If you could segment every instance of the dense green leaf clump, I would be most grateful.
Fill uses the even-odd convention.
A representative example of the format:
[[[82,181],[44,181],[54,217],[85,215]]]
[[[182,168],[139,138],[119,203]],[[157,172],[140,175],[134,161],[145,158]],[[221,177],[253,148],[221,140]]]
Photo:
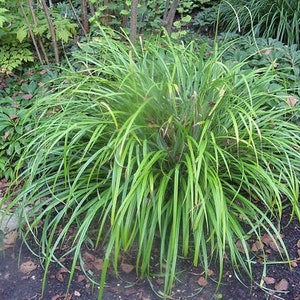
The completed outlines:
[[[104,35],[82,46],[82,50],[74,54],[74,61],[55,92],[37,101],[31,113],[40,117],[36,128],[29,133],[31,140],[22,158],[28,167],[21,175],[26,183],[23,190],[12,204],[22,203],[21,207],[32,206],[28,216],[29,234],[43,220],[41,244],[47,258],[46,270],[55,254],[55,250],[63,241],[72,225],[78,226],[72,250],[74,254],[73,274],[82,245],[88,240],[95,247],[104,245],[105,257],[101,283],[103,288],[107,268],[111,262],[117,272],[119,255],[137,245],[136,269],[139,275],[149,275],[153,250],[158,250],[161,273],[165,275],[165,292],[170,292],[175,276],[178,255],[190,256],[195,265],[201,264],[206,271],[213,262],[218,261],[221,275],[225,256],[236,267],[240,266],[251,273],[251,257],[246,238],[252,235],[260,237],[262,232],[277,233],[278,243],[284,246],[276,226],[270,220],[279,218],[286,203],[292,206],[295,214],[300,217],[298,206],[299,150],[300,145],[299,126],[291,120],[299,114],[299,108],[289,100],[288,91],[269,91],[276,77],[272,66],[252,69],[243,68],[243,63],[227,64],[222,59],[223,51],[216,46],[212,50],[206,45],[177,45],[164,38],[130,47],[124,41]],[[244,249],[244,255],[235,247],[238,239]]]
[[[229,0],[227,1],[223,1],[220,6],[220,14],[221,18],[220,23],[227,30],[236,30],[243,34],[251,32],[261,37],[278,39],[278,40],[290,45],[295,44],[300,45],[299,34],[300,27],[299,23],[300,19],[300,2],[297,0],[278,0],[274,1],[258,0]]]

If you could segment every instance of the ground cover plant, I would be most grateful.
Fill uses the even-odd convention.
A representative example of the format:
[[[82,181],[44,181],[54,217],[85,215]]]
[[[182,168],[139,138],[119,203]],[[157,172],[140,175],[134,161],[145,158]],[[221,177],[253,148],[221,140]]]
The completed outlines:
[[[290,45],[295,44],[299,45],[299,37],[300,3],[296,0],[280,0],[272,1],[258,0],[244,1],[229,0],[227,1],[222,1],[220,5],[220,24],[223,31],[236,31],[243,34],[254,34],[260,37],[273,38]]]
[[[222,57],[230,45],[216,46],[172,43],[167,37],[141,42],[134,47],[120,35],[108,35],[102,30],[102,36],[82,45],[61,78],[54,92],[37,100],[29,115],[37,118],[36,127],[27,134],[31,141],[26,147],[20,160],[20,166],[26,164],[27,168],[20,168],[19,177],[26,184],[6,209],[19,206],[19,211],[31,207],[26,215],[27,225],[23,228],[25,239],[31,233],[36,239],[45,258],[45,277],[51,261],[59,261],[55,251],[67,237],[69,229],[76,225],[77,230],[72,249],[74,260],[70,273],[72,277],[77,262],[82,260],[81,249],[85,243],[94,248],[104,247],[100,294],[100,299],[107,271],[111,266],[117,272],[121,253],[137,248],[136,259],[136,272],[141,276],[148,276],[151,271],[151,256],[158,245],[160,273],[165,276],[165,296],[169,293],[176,276],[176,263],[178,256],[191,257],[194,265],[200,265],[207,271],[211,264],[218,263],[221,275],[224,261],[230,261],[235,268],[247,270],[250,276],[252,255],[247,240],[250,236],[261,237],[262,233],[268,233],[286,260],[287,256],[278,225],[284,207],[291,206],[294,215],[300,217],[298,203],[299,149],[300,145],[299,126],[294,120],[299,114],[299,107],[290,100],[290,91],[282,86],[270,89],[273,83],[280,81],[280,72],[272,65],[253,69],[243,68],[244,63],[226,62]],[[41,238],[36,234],[43,221]]]
[[[15,166],[18,161],[22,151],[22,148],[26,147],[28,142],[26,138],[22,137],[24,133],[31,129],[35,123],[32,118],[25,117],[29,108],[31,107],[35,100],[35,98],[45,94],[50,87],[45,84],[56,76],[57,72],[49,67],[45,68],[39,66],[36,68],[28,68],[18,72],[6,74],[0,77],[0,137],[0,179],[4,178],[8,180],[15,180]]]

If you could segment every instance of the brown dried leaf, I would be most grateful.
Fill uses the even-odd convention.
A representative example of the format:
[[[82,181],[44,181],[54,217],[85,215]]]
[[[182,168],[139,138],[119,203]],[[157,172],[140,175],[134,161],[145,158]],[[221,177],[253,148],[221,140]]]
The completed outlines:
[[[19,118],[17,114],[13,114],[9,116],[11,120],[17,120]]]
[[[25,274],[28,273],[29,273],[37,268],[37,266],[33,261],[29,260],[30,261],[23,262],[20,266],[20,268],[19,268],[21,272]]]
[[[261,54],[268,55],[271,53],[271,49],[267,49],[261,52],[263,53]]]
[[[298,265],[296,261],[292,261],[291,264],[292,267],[295,268],[298,266]]]
[[[278,244],[272,241],[273,242],[270,242],[269,246],[272,250],[277,251],[280,253],[283,253],[283,251],[282,247]]]
[[[62,273],[58,272],[59,273],[56,273],[55,277],[58,281],[63,282],[64,281],[64,277]]]
[[[3,241],[4,241],[5,246],[9,246],[14,245],[18,237],[18,233],[15,229],[14,231],[12,231],[6,234]]]
[[[15,108],[20,108],[20,105],[18,103],[14,103],[10,105],[12,106],[10,107]]]
[[[258,240],[256,241],[252,244],[251,251],[256,252],[263,249],[264,246],[262,242]]]
[[[92,266],[97,270],[99,271],[102,270],[103,266],[103,260],[99,258],[97,259],[94,260],[96,261],[91,262]]]
[[[79,274],[77,277],[77,282],[79,283],[85,280],[86,278],[86,276],[85,275]]]
[[[200,276],[202,277],[199,277],[198,281],[197,281],[199,285],[204,287],[205,286],[209,283],[208,282],[205,278],[206,277]]]
[[[289,286],[289,284],[287,280],[285,279],[280,280],[277,284],[276,282],[274,289],[275,287],[275,290],[279,290],[284,291],[288,290]]]
[[[132,265],[124,263],[122,263],[121,266],[122,271],[128,274],[129,273],[133,270],[134,270],[135,267]]]
[[[236,243],[236,246],[239,252],[244,253],[245,253],[245,250],[243,245],[241,241],[239,239]]]
[[[207,275],[210,276],[214,275],[215,274],[213,270],[209,269],[207,271]]]
[[[64,277],[63,275],[64,273],[68,273],[69,272],[68,269],[64,268],[60,268],[56,274],[55,276],[58,281],[62,282],[64,281]]]
[[[272,239],[269,235],[265,233],[262,237],[261,240],[265,245],[269,246],[269,245],[272,241]]]
[[[266,276],[264,278],[263,276],[263,281],[267,284],[274,284],[276,282],[275,278]]]
[[[9,130],[6,130],[3,136],[3,139],[5,142],[11,133]]]
[[[290,96],[286,99],[288,105],[292,107],[294,107],[297,103],[299,101],[296,97]]]
[[[85,261],[86,260],[88,262],[94,261],[96,258],[94,255],[86,251],[86,252],[83,253],[83,257]]]
[[[34,96],[32,94],[28,93],[29,94],[24,94],[22,97],[23,100],[29,100]]]
[[[97,258],[92,254],[86,251],[86,252],[83,253],[83,257],[85,262],[85,270],[93,268],[99,271],[100,270],[102,270],[103,266],[103,260],[99,258]]]

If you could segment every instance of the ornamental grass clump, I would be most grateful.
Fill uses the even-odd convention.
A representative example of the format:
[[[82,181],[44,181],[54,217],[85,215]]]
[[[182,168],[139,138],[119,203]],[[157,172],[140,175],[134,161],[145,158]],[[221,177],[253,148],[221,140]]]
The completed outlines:
[[[45,260],[46,272],[52,260],[60,261],[55,251],[66,239],[70,228],[76,227],[76,233],[70,253],[75,257],[70,273],[72,278],[76,265],[81,259],[81,250],[86,242],[94,248],[101,246],[104,260],[99,298],[102,294],[108,268],[112,267],[117,272],[121,253],[127,252],[134,248],[136,252],[136,271],[139,276],[150,275],[153,252],[158,253],[154,258],[165,276],[165,293],[170,293],[175,277],[178,256],[192,258],[193,265],[201,265],[205,270],[217,262],[221,275],[224,261],[230,261],[235,268],[246,269],[251,276],[251,254],[247,241],[250,236],[259,238],[264,233],[275,234],[274,240],[283,250],[281,255],[287,255],[278,225],[283,209],[290,205],[294,214],[300,218],[298,203],[298,182],[300,167],[300,146],[299,125],[291,121],[299,112],[297,105],[289,105],[287,91],[271,94],[268,88],[276,75],[271,67],[244,71],[240,64],[228,66],[221,60],[222,50],[217,47],[210,49],[204,44],[199,46],[175,44],[166,38],[149,42],[143,41],[135,47],[103,33],[102,37],[81,45],[82,49],[74,54],[74,59],[54,92],[36,102],[31,114],[36,116],[37,126],[26,136],[31,138],[22,158],[28,167],[19,176],[26,183],[10,206],[20,204],[20,208],[31,207],[24,230],[26,236],[33,234],[41,247]],[[35,235],[42,221],[41,235]]]
[[[296,45],[300,46],[300,24],[300,2],[297,0],[278,0],[274,1],[258,0],[229,0],[227,1],[222,1],[220,5],[220,24],[223,29],[230,30],[236,30],[242,34],[253,33],[260,37],[273,38],[290,45],[296,44]]]

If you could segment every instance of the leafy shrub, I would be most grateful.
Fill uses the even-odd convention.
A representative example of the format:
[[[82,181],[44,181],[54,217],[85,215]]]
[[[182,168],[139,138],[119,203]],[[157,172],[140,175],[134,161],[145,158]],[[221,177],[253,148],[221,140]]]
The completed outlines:
[[[3,77],[3,79],[0,83],[1,88],[0,93],[0,178],[4,178],[13,180],[16,176],[16,171],[15,169],[24,148],[26,148],[29,140],[23,136],[27,132],[33,128],[34,124],[33,118],[27,118],[28,111],[37,96],[45,93],[47,88],[43,85],[54,77],[56,73],[50,70],[43,70],[30,70],[19,75],[21,76],[14,75]]]
[[[8,44],[4,43],[1,45],[0,52],[0,74],[7,73],[9,73],[14,70],[21,66],[23,64],[27,62],[32,62],[34,61],[34,57],[30,49],[30,44],[28,43],[14,43]]]
[[[134,48],[103,33],[103,37],[82,45],[82,51],[74,54],[74,67],[66,71],[56,92],[38,100],[30,113],[38,117],[37,127],[24,136],[30,141],[24,150],[20,163],[28,166],[20,176],[27,183],[8,208],[21,203],[20,209],[30,205],[26,234],[35,234],[35,229],[43,219],[42,238],[36,237],[45,252],[45,277],[51,261],[59,259],[55,251],[64,240],[71,226],[75,225],[77,230],[72,249],[74,260],[71,270],[71,277],[81,255],[80,250],[87,240],[94,247],[101,245],[105,251],[101,282],[100,297],[103,290],[107,269],[111,264],[117,273],[120,253],[137,245],[136,272],[144,277],[149,274],[153,251],[158,249],[161,274],[165,274],[165,293],[170,292],[174,280],[178,254],[191,257],[195,265],[201,264],[206,271],[212,262],[218,261],[221,275],[226,256],[236,268],[242,267],[251,273],[251,254],[246,239],[253,234],[260,240],[261,232],[275,233],[277,242],[285,249],[276,224],[285,206],[291,205],[295,214],[300,217],[298,205],[298,181],[300,169],[300,148],[299,126],[290,121],[292,117],[299,114],[299,108],[287,102],[288,94],[282,89],[281,94],[268,91],[275,76],[271,68],[243,69],[243,63],[234,64],[222,62],[223,50],[215,47],[212,51],[204,44],[197,47],[193,43],[187,46],[173,44],[168,39],[146,42]],[[238,250],[236,244],[238,240],[244,249],[244,255]]]
[[[300,27],[300,2],[297,0],[278,0],[274,1],[258,0],[231,0],[222,2],[220,7],[221,23],[226,30],[237,30],[244,34],[249,32],[253,29],[254,33],[261,37],[278,39],[278,40],[290,45],[295,44],[300,45],[299,35]]]

